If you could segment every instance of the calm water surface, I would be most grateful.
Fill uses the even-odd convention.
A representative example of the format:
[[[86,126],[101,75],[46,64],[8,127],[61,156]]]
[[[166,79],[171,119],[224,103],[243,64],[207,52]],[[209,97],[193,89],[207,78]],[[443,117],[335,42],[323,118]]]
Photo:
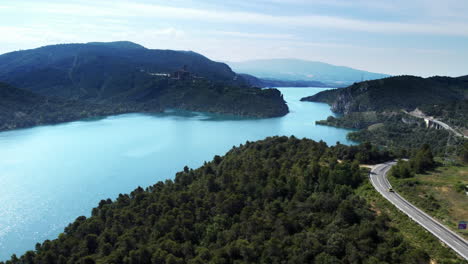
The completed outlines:
[[[27,250],[32,250],[37,242],[55,238],[66,225],[81,215],[89,216],[92,208],[96,206],[101,199],[117,197],[119,193],[128,193],[138,186],[146,187],[159,181],[171,178],[186,165],[195,168],[210,160],[217,154],[222,155],[233,146],[271,136],[281,135],[311,138],[315,140],[323,140],[329,144],[334,144],[338,141],[350,144],[346,139],[347,130],[315,125],[314,121],[324,119],[332,114],[327,104],[300,102],[299,99],[323,90],[319,88],[282,88],[281,90],[289,106],[291,113],[284,117],[268,119],[239,119],[223,116],[184,112],[172,112],[154,115],[134,114],[115,116],[93,121],[82,121],[0,133],[0,261],[8,258],[14,253],[21,255]]]

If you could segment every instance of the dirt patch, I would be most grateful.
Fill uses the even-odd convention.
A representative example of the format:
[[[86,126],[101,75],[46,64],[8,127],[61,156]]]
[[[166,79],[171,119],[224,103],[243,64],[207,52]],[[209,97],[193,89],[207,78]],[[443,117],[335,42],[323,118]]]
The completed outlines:
[[[443,187],[436,187],[436,190],[441,192],[446,193],[450,192],[450,188],[446,186],[441,186]]]
[[[377,215],[378,216],[380,216],[382,214],[381,210],[377,207],[376,206],[374,202],[372,202],[370,203],[371,209],[371,210],[375,212]]]
[[[378,129],[384,126],[384,124],[382,123],[376,123],[378,124],[374,124],[368,127],[367,129],[370,131]]]

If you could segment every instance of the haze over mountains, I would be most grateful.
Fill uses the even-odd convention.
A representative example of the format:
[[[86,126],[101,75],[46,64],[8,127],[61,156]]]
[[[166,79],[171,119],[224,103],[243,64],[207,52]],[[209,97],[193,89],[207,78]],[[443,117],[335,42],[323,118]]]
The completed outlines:
[[[364,71],[342,66],[338,66],[320,62],[295,59],[266,59],[264,60],[253,60],[242,62],[230,62],[228,63],[235,72],[249,74],[261,78],[268,79],[292,81],[310,81],[321,82],[333,86],[345,86],[360,81],[378,79],[390,76],[389,75]]]

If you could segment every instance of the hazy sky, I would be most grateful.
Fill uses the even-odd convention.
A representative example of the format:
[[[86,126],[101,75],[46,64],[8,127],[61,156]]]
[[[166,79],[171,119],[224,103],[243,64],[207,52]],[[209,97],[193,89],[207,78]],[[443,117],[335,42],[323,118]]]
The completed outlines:
[[[29,0],[1,0],[0,5],[0,53],[58,43],[128,40],[156,49],[194,50],[218,61],[237,61],[268,58],[296,58],[319,61],[377,72],[392,74],[410,74],[426,76],[437,75],[459,76],[468,74],[468,0],[247,0],[198,0],[131,1],[83,0],[51,1]]]

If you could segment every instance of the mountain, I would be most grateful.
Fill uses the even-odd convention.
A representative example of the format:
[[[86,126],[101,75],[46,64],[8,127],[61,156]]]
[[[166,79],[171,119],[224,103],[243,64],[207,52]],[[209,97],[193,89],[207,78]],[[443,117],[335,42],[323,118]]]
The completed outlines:
[[[331,87],[319,81],[305,81],[307,80],[300,81],[302,80],[296,81],[281,80],[269,79],[261,79],[251,75],[247,74],[239,74],[249,85],[257,87],[263,87],[261,88],[268,87]]]
[[[47,46],[30,50],[18,51],[0,55],[0,80],[13,86],[45,96],[59,97],[64,99],[111,105],[126,103],[133,104],[153,104],[155,109],[164,108],[180,108],[189,110],[214,112],[259,117],[268,117],[281,116],[288,113],[288,108],[279,91],[268,91],[249,87],[244,79],[231,70],[226,64],[212,61],[202,55],[188,51],[158,50],[147,49],[140,45],[129,42],[118,42],[102,43],[93,42],[85,44],[66,44]]]
[[[190,72],[196,75],[214,81],[233,82],[236,75],[227,65],[212,61],[201,55],[191,51],[155,50],[147,49],[135,43],[126,42],[97,43],[93,42],[85,44],[66,44],[47,46],[30,50],[18,51],[0,55],[0,80],[18,87],[49,96],[60,96],[70,98],[83,98],[104,99],[129,90],[136,89],[151,77],[150,73],[171,73],[181,69],[185,65]]]
[[[163,110],[159,105],[151,103],[143,103],[137,104],[133,103],[96,104],[73,100],[67,100],[59,98],[42,96],[23,89],[19,89],[7,84],[0,82],[0,131],[34,126],[48,124],[53,124],[100,116],[104,116],[132,112],[158,112]]]
[[[261,78],[290,81],[295,81],[299,80],[308,81],[317,81],[336,87],[342,87],[353,83],[357,81],[378,79],[390,76],[388,75],[368,72],[347,67],[331,65],[326,63],[294,59],[271,59],[267,60],[256,60],[241,62],[230,62],[228,63],[235,72],[249,74]]]
[[[413,110],[418,106],[450,103],[468,98],[468,81],[465,77],[456,78],[435,76],[437,77],[424,78],[412,76],[399,76],[357,83],[345,88],[324,91],[312,96],[303,98],[300,100],[305,101],[324,102],[330,104],[334,112],[342,113],[346,114],[355,112],[397,110],[404,109],[409,110]]]
[[[357,157],[377,157],[378,153],[363,146],[348,146],[327,147],[325,143],[284,137],[274,137],[232,148],[224,157],[215,156],[213,160],[194,170],[187,167],[177,174],[174,181],[159,182],[145,189],[139,187],[129,194],[120,194],[116,200],[102,200],[92,211],[91,217],[80,216],[63,231],[57,239],[44,241],[20,257],[13,256],[10,263],[187,263],[427,263],[430,259],[428,252],[435,248],[413,247],[406,236],[392,225],[386,210],[379,210],[357,194],[357,188],[365,181],[367,172],[360,170],[357,162],[351,163]],[[344,159],[341,163],[336,162],[337,158]]]
[[[412,76],[397,76],[382,79],[357,83],[345,88],[324,91],[309,97],[302,98],[301,101],[323,102],[329,104],[334,112],[343,114],[338,117],[330,116],[325,120],[316,121],[316,124],[348,128],[360,129],[348,134],[348,138],[357,142],[369,142],[380,147],[398,152],[406,150],[419,148],[424,145],[429,145],[436,155],[446,155],[451,152],[452,158],[457,158],[456,154],[463,142],[462,137],[452,137],[453,133],[443,129],[432,129],[421,119],[407,113],[416,109],[421,110],[426,114],[447,123],[461,134],[467,131],[468,97],[468,80],[464,77],[459,78],[443,77],[437,77],[424,78]]]

